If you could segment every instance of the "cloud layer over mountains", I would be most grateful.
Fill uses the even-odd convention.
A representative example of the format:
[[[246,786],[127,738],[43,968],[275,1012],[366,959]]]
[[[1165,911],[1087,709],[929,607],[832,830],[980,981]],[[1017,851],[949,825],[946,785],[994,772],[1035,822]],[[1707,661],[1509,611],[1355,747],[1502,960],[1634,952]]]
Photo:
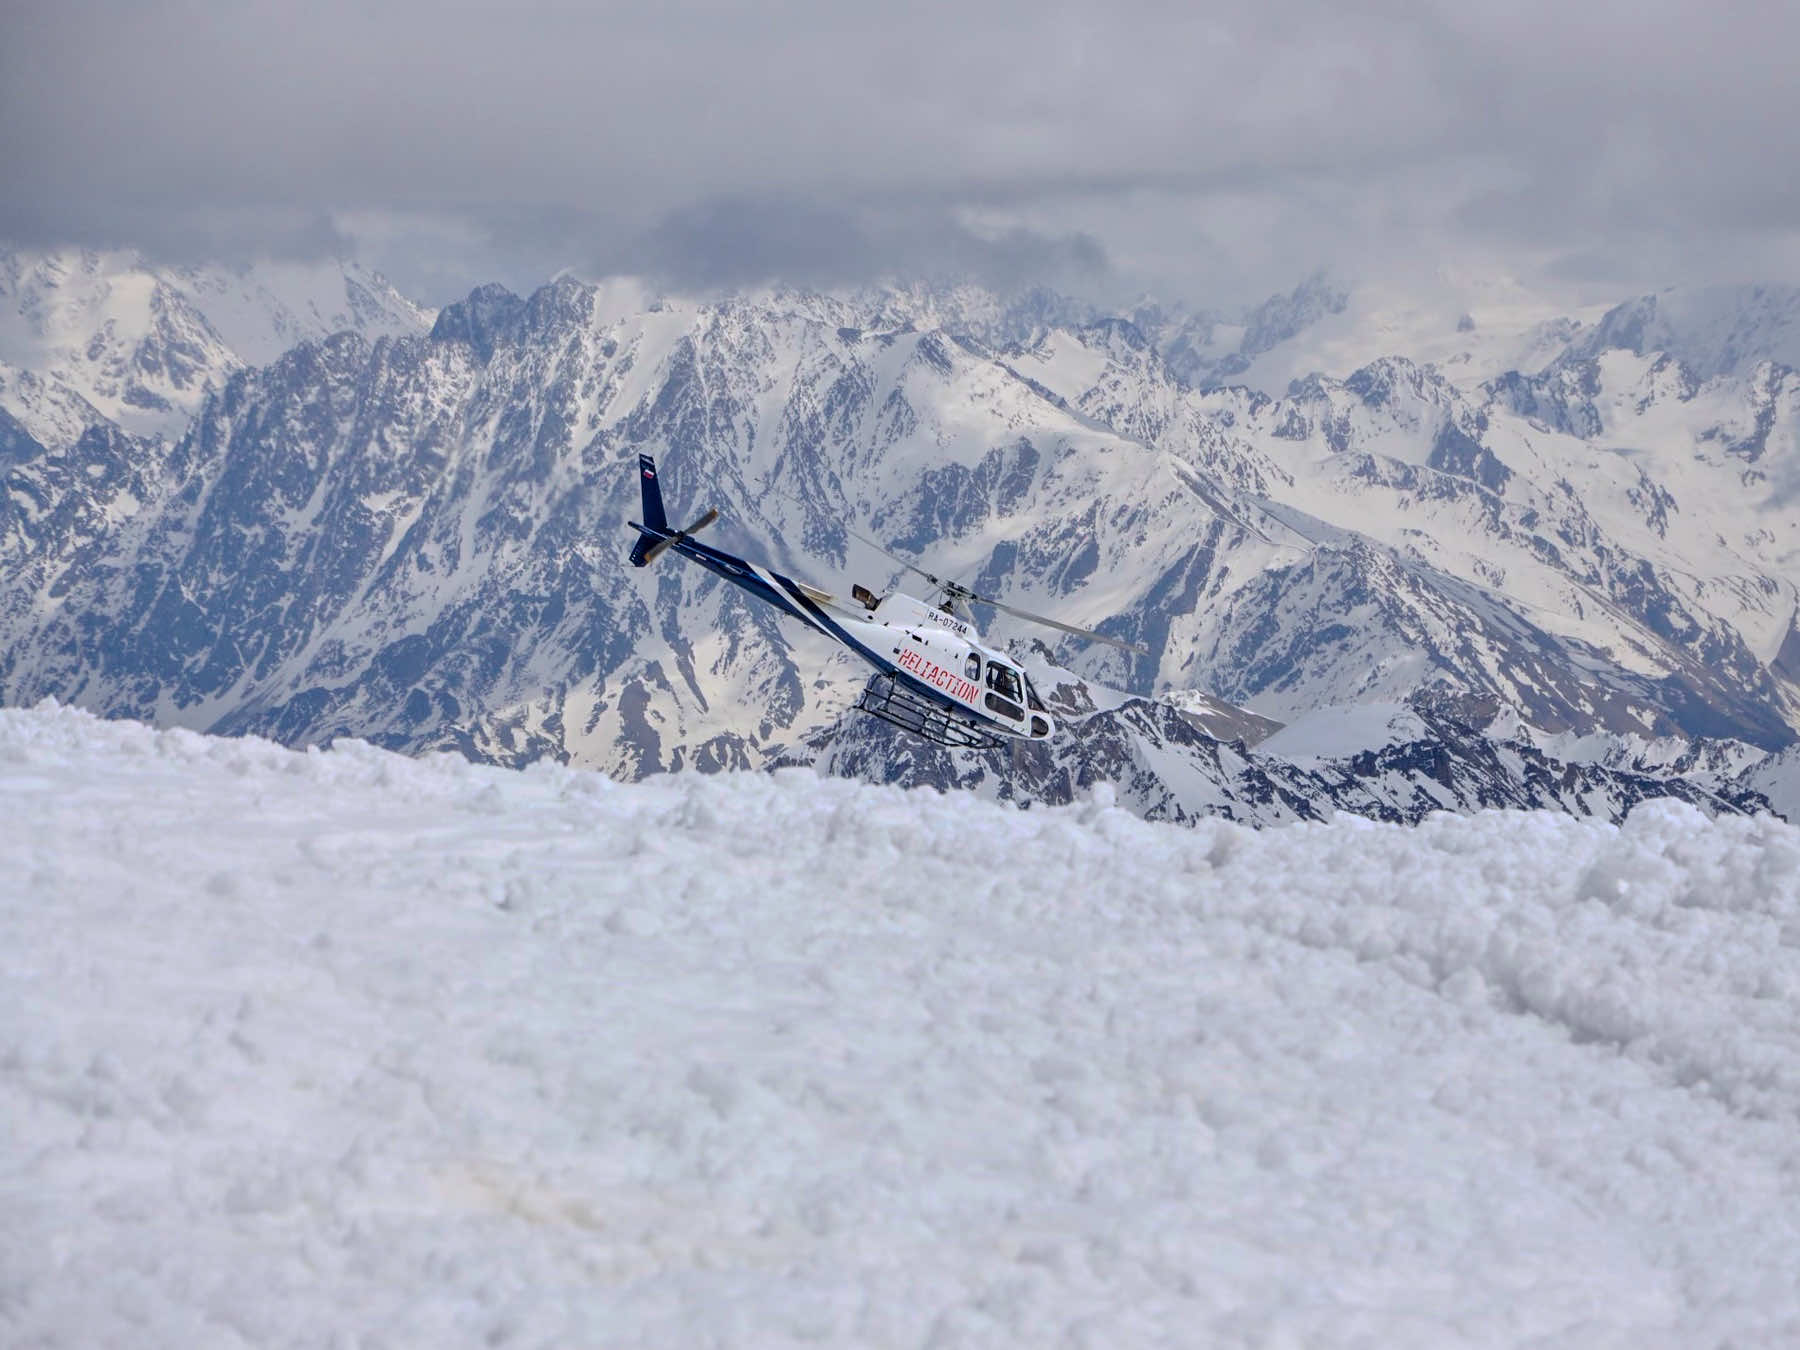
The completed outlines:
[[[529,283],[554,266],[656,272],[680,284],[845,280],[882,271],[954,269],[1003,283],[1014,277],[1162,279],[1213,295],[1266,290],[1321,262],[1357,269],[1472,252],[1575,279],[1666,283],[1738,273],[1790,276],[1800,255],[1793,176],[1769,168],[1795,159],[1800,123],[1786,56],[1800,41],[1800,13],[1779,6],[1588,3],[1330,5],[1295,0],[1204,15],[1179,4],[853,7],[826,4],[606,6],[357,5],[325,0],[304,14],[199,0],[11,7],[0,24],[0,171],[8,182],[0,233],[24,242],[151,243],[167,254],[368,249],[404,283],[446,287],[494,276]]]

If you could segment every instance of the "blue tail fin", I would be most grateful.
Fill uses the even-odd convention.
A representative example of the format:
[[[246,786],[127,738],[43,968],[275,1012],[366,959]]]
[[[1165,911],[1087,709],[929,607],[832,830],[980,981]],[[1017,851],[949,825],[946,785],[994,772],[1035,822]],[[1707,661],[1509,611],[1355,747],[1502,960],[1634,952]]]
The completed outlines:
[[[643,524],[654,531],[667,532],[669,528],[656,475],[656,467],[652,456],[640,454],[640,483],[642,495]]]
[[[634,566],[646,566],[648,552],[659,540],[670,533],[653,459],[650,455],[640,454],[639,459],[644,531],[632,549],[630,560]]]

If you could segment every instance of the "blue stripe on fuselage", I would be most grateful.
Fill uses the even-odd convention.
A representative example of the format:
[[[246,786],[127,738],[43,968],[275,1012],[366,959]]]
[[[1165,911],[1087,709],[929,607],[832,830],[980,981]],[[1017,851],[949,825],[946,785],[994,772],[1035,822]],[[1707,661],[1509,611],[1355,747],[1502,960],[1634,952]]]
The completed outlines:
[[[933,686],[926,683],[854,637],[805,594],[791,578],[764,568],[783,588],[772,588],[747,560],[689,539],[681,539],[669,548],[794,617],[841,642],[882,673],[893,675],[910,690],[966,720],[982,725],[996,725],[1003,733],[1019,735],[1012,727],[991,721]],[[669,538],[675,532],[659,533],[631,521],[631,525],[648,538]]]
[[[807,616],[799,611],[779,592],[772,589],[751,567],[745,560],[689,539],[681,539],[669,546],[671,551],[682,555],[796,617],[806,620]],[[675,531],[656,531],[635,522],[629,522],[647,540],[657,541],[674,537]]]
[[[849,634],[818,605],[803,594],[790,579],[774,574],[785,585],[794,589],[794,601],[808,609],[816,622],[826,628],[833,636],[856,651],[883,673],[891,674],[905,684],[908,690],[942,706],[966,722],[978,717],[968,706],[920,679],[891,660],[877,655]],[[990,720],[982,716],[979,721],[986,723]]]

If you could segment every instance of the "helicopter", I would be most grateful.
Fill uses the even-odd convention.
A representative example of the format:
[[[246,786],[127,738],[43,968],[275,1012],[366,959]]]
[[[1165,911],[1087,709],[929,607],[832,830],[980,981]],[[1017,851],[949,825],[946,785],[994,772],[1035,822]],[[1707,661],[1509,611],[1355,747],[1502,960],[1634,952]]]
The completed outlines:
[[[1148,648],[1030,613],[978,594],[956,581],[939,577],[865,539],[934,587],[925,600],[898,592],[879,597],[862,585],[852,585],[849,605],[824,590],[694,540],[692,536],[718,520],[718,511],[711,508],[683,530],[669,528],[653,456],[639,455],[643,522],[628,522],[640,534],[629,555],[634,567],[648,567],[669,550],[693,561],[845,646],[875,668],[853,707],[932,742],[954,748],[986,750],[1012,742],[1046,740],[1055,734],[1057,724],[1016,659],[981,642],[971,607],[980,605],[1075,636],[1145,655]]]

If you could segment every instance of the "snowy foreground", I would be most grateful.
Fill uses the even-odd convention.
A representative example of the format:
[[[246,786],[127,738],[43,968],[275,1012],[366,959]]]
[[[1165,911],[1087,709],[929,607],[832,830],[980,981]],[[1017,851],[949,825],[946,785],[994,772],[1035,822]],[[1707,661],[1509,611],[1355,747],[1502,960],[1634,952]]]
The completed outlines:
[[[1432,818],[1420,826],[1175,827],[1145,824],[1104,802],[1031,811],[786,773],[615,784],[552,766],[515,773],[346,745],[325,754],[148,729],[57,709],[0,712],[0,1337],[7,1346],[1450,1346],[1800,1345],[1800,828],[1653,803],[1620,828],[1546,813]]]

